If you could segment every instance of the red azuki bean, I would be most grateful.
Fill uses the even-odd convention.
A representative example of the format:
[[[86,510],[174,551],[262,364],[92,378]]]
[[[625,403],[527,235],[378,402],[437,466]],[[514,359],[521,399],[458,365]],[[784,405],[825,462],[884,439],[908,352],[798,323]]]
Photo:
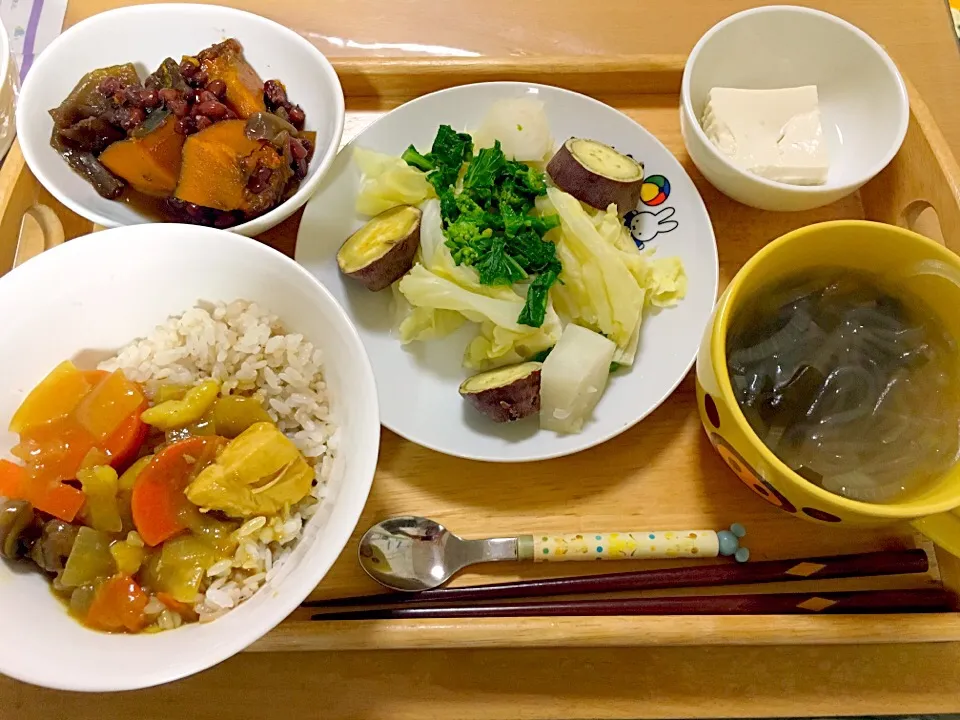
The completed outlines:
[[[176,133],[183,135],[188,135],[193,133],[197,128],[194,117],[187,116],[178,119],[175,124],[174,129]]]
[[[190,109],[188,103],[184,100],[179,99],[167,102],[167,108],[175,115],[180,118],[182,118],[188,115]]]
[[[197,132],[205,129],[213,124],[213,121],[208,117],[200,115],[201,116],[194,116],[194,124],[196,128]]]
[[[301,179],[306,177],[308,170],[308,165],[306,159],[300,159],[296,161],[296,169],[295,167],[296,176]]]
[[[221,228],[226,228],[235,224],[235,219],[232,213],[214,211],[216,214],[213,221],[214,227]]]
[[[207,116],[212,119],[220,119],[226,116],[228,109],[225,105],[216,101],[210,102],[203,102],[194,106],[194,110],[195,114]]]
[[[207,102],[219,102],[219,98],[213,93],[207,90],[198,90],[196,93],[197,97],[196,102],[200,103]]]
[[[284,106],[288,102],[286,90],[280,81],[276,80],[267,80],[264,85],[264,94],[266,102],[275,107],[279,107]]]
[[[305,159],[308,153],[298,139],[290,139],[290,150],[292,157],[296,160]]]
[[[138,126],[145,119],[146,115],[145,111],[141,108],[137,107],[131,107],[129,108],[121,108],[118,112],[117,116],[121,127],[126,130],[131,130]]]
[[[142,106],[148,108],[156,108],[161,102],[158,92],[156,90],[148,89],[140,90],[140,97]]]
[[[128,86],[120,93],[122,101],[123,102],[134,107],[142,107],[142,96],[141,94],[142,88],[132,86]]]
[[[172,88],[163,88],[157,91],[157,93],[162,102],[168,102],[181,99],[181,94],[179,91]]]
[[[206,85],[206,90],[213,94],[218,100],[222,100],[225,97],[227,88],[225,82],[219,79],[215,79]]]
[[[289,121],[298,129],[302,129],[305,121],[305,113],[297,104],[288,109]]]
[[[114,76],[110,76],[103,79],[98,86],[98,92],[106,96],[112,96],[123,89],[124,85],[120,79]]]

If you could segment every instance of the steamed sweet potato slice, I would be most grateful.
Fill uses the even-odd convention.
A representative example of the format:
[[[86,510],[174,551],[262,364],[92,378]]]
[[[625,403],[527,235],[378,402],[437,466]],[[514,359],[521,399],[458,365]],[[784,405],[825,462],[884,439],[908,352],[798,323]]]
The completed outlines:
[[[185,137],[175,132],[174,126],[177,118],[170,113],[159,119],[157,126],[138,137],[134,136],[112,144],[100,155],[100,162],[110,171],[127,182],[137,191],[156,196],[170,196],[176,187],[181,165],[181,155]]]
[[[246,123],[242,120],[228,120],[219,122],[200,132],[189,136],[183,146],[181,171],[175,194],[180,200],[223,211],[241,211],[251,214],[262,212],[276,204],[291,173],[283,157],[274,146],[265,141],[248,139],[244,131]],[[248,187],[253,173],[263,173],[262,189],[255,194]]]
[[[220,79],[226,84],[226,104],[241,118],[245,119],[257,112],[262,112],[266,110],[264,99],[264,82],[253,68],[244,58],[242,46],[235,39],[230,39],[204,50],[197,58],[202,70],[206,72],[210,81]]]

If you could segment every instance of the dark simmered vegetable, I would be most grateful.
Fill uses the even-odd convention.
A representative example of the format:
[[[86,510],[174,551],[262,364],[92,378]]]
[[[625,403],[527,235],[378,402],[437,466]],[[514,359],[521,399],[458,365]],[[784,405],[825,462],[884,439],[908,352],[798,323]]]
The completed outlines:
[[[421,211],[414,206],[399,206],[389,209],[371,219],[344,242],[337,254],[338,267],[343,274],[360,282],[371,291],[378,291],[388,287],[406,273],[412,266],[420,241],[420,229]]]
[[[538,362],[527,362],[521,364],[500,368],[475,375],[465,380],[461,385],[459,391],[462,397],[480,412],[496,422],[509,422],[525,418],[540,411],[540,388],[542,364]]]
[[[20,500],[4,500],[0,506],[0,555],[9,559],[15,559],[24,555],[29,551],[29,547],[22,540],[23,533],[33,525],[35,516],[34,509],[30,503]]]
[[[604,210],[611,204],[615,204],[621,215],[636,208],[639,201],[643,179],[643,166],[631,158],[604,144],[593,140],[570,137],[547,164],[547,172],[557,187],[594,208]]]
[[[283,139],[282,133],[286,132],[289,137],[297,137],[298,131],[292,124],[275,114],[266,112],[258,112],[251,115],[247,120],[245,130],[247,137],[254,140],[266,140],[275,145],[279,145]]]
[[[40,536],[33,545],[30,551],[30,558],[44,571],[52,573],[58,573],[62,571],[71,552],[80,527],[54,518],[43,524]]]
[[[101,83],[109,78],[115,78],[125,85],[139,85],[139,78],[135,68],[131,63],[107,67],[92,71],[83,76],[71,92],[58,107],[49,111],[57,130],[67,128],[84,119],[98,116],[115,106],[111,97],[101,92]]]

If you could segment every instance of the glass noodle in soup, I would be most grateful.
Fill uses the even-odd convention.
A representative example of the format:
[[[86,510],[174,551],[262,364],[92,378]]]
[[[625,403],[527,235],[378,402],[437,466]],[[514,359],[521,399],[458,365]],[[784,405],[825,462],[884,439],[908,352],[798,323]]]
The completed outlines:
[[[955,340],[924,302],[874,275],[840,269],[820,268],[790,277],[761,289],[732,319],[726,346],[728,370],[736,400],[753,430],[776,456],[800,475],[831,492],[859,501],[883,503],[914,493],[949,469],[957,461],[960,450],[960,364]]]

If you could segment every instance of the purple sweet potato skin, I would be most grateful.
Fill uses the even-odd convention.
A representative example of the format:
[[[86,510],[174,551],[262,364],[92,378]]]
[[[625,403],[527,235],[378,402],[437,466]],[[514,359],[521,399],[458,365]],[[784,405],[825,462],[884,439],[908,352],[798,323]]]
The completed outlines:
[[[604,211],[612,202],[616,205],[621,216],[637,207],[640,200],[642,181],[621,182],[595,174],[580,164],[568,147],[569,139],[553,156],[545,169],[557,187],[590,206]]]
[[[510,422],[522,419],[540,412],[540,397],[541,371],[537,369],[505,386],[490,388],[476,393],[466,392],[461,388],[461,394],[474,408],[494,421],[500,423]]]
[[[344,272],[342,266],[338,265],[343,274],[363,284],[368,290],[376,292],[387,288],[411,269],[420,243],[420,223],[419,218],[413,230],[399,243],[393,246],[387,253],[365,266],[353,272]],[[355,237],[355,233],[342,244],[341,249]],[[371,222],[377,219],[373,218]]]

